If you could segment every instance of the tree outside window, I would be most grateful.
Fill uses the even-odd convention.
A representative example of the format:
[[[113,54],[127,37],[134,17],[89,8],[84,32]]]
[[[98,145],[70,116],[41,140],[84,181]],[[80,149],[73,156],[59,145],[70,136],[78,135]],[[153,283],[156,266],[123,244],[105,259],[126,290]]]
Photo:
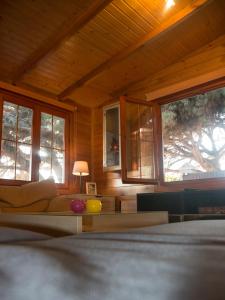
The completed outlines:
[[[164,177],[165,181],[177,181],[221,177],[225,177],[225,88],[222,88],[167,104],[161,105],[162,121],[163,157],[164,173]]]
[[[0,179],[7,180],[26,181],[48,179],[46,178],[53,177],[56,183],[65,183],[66,147],[65,131],[66,119],[66,114],[62,112],[55,113],[54,108],[46,108],[42,105],[29,104],[24,100],[18,100],[14,102],[4,100],[0,103],[2,106],[2,114],[0,118],[2,122],[0,134],[1,139],[0,150]],[[45,110],[50,113],[44,112]],[[38,120],[40,120],[40,126]]]

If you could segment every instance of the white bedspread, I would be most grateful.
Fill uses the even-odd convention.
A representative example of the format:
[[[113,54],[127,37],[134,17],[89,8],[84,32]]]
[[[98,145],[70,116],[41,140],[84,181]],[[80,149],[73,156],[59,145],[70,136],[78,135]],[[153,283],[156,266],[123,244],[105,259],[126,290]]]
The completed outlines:
[[[0,300],[96,300],[140,300],[144,299],[165,300],[175,299],[192,300],[225,299],[225,220],[211,221],[196,221],[163,225],[128,232],[116,233],[97,233],[49,239],[45,236],[34,236],[31,242],[24,231],[20,231],[20,238],[14,241],[8,237],[5,241],[1,238],[0,249]]]

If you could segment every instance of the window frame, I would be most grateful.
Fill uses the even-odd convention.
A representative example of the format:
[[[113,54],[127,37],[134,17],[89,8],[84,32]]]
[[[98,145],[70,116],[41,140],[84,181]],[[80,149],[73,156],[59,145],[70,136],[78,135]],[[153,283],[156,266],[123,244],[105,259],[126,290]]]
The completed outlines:
[[[52,105],[30,98],[16,94],[0,89],[0,141],[2,141],[2,128],[3,106],[4,100],[19,105],[33,109],[32,139],[32,159],[31,176],[31,180],[29,181],[10,179],[4,179],[0,178],[0,185],[20,185],[39,180],[39,167],[40,159],[38,153],[40,149],[40,132],[41,116],[41,112],[45,112],[53,115],[61,117],[65,119],[64,138],[65,136],[65,179],[64,183],[56,183],[58,189],[69,189],[69,170],[70,162],[69,147],[70,125],[71,113],[68,111]],[[1,144],[0,149],[1,151]]]
[[[123,96],[119,99],[123,99],[120,104],[121,106],[121,151],[122,157],[121,161],[122,165],[122,182],[127,183],[157,184],[158,185],[166,188],[173,187],[173,189],[181,190],[185,188],[220,188],[224,187],[225,183],[225,177],[211,178],[166,182],[164,179],[163,156],[162,126],[161,106],[166,104],[181,100],[185,98],[190,97],[224,87],[225,87],[225,75],[224,77],[209,81],[171,94],[149,101],[144,100],[133,99],[129,97]],[[154,160],[156,172],[156,180],[142,179],[141,180],[137,179],[133,180],[126,177],[126,146],[124,141],[126,137],[125,132],[126,125],[125,124],[125,110],[123,102],[125,101],[124,99],[129,99],[129,101],[134,101],[137,103],[143,104],[143,101],[147,104],[148,103],[153,106],[154,111],[153,112],[154,116],[153,121],[154,133],[155,131],[154,140],[155,160]]]
[[[161,107],[162,105],[170,103],[181,100],[188,97],[192,97],[201,94],[224,87],[225,87],[225,77],[217,79],[182,90],[184,91],[179,91],[159,98],[150,102],[157,103],[160,107],[160,113],[157,126],[159,127],[160,134],[160,138],[154,142],[158,143],[159,151],[158,159],[160,168],[159,173],[160,173],[159,182],[161,186],[172,187],[181,189],[186,188],[196,188],[223,187],[225,184],[225,177],[211,178],[200,179],[190,180],[177,181],[167,182],[164,180],[163,157],[163,152],[162,129],[162,122]]]
[[[128,102],[143,105],[150,107],[152,107],[153,113],[153,141],[157,140],[158,139],[158,135],[159,133],[156,124],[157,117],[159,112],[159,107],[157,103],[148,102],[144,100],[137,99],[125,96],[121,96],[120,99],[120,114],[121,136],[121,163],[122,169],[121,167],[122,182],[127,183],[133,183],[154,184],[154,185],[159,183],[159,168],[157,156],[158,150],[158,144],[154,142],[153,149],[154,147],[154,158],[155,178],[131,178],[127,177],[127,163],[126,156],[127,158],[126,136],[126,103]]]

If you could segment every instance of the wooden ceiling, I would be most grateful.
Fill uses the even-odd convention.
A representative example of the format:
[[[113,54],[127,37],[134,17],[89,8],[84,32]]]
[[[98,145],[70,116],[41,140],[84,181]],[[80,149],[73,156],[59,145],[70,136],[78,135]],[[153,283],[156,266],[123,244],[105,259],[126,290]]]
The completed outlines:
[[[170,10],[165,10],[165,0],[57,0],[1,0],[0,7],[0,80],[51,97],[57,101],[65,101],[70,100],[87,106],[94,107],[107,100],[114,95],[126,93],[132,85],[153,75],[221,36],[225,34],[225,0],[175,0],[176,4]]]

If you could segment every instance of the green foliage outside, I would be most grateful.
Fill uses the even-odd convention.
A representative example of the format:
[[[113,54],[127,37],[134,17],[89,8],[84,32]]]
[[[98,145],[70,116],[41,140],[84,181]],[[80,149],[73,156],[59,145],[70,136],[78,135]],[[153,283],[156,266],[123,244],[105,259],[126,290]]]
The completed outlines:
[[[164,166],[166,175],[168,181],[176,180],[182,180],[182,175],[186,173],[217,172],[225,169],[225,88],[222,88],[178,101],[171,103],[162,106],[164,157]]]

